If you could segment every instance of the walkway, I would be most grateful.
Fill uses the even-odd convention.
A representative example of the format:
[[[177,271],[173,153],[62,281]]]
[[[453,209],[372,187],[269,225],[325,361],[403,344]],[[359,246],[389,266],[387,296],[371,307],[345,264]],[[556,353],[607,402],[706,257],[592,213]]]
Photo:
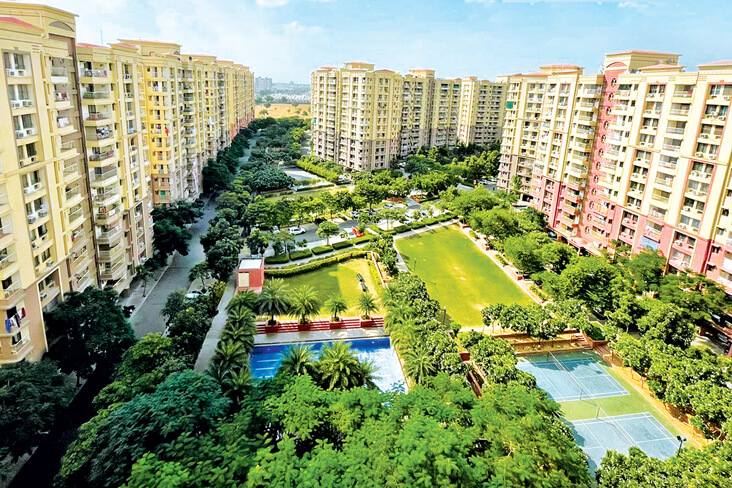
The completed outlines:
[[[226,289],[217,309],[217,312],[207,333],[196,361],[194,368],[197,371],[201,372],[206,370],[214,356],[215,352],[228,317],[226,310],[228,304],[234,296],[236,292],[235,280],[233,274],[227,282]]]
[[[210,220],[216,215],[216,201],[212,198],[206,203],[203,216],[189,228],[192,234],[188,254],[183,256],[175,252],[167,268],[157,275],[157,281],[149,280],[147,287],[147,297],[142,297],[142,285],[137,280],[131,288],[129,296],[122,301],[125,306],[134,305],[135,307],[130,318],[132,325],[138,338],[151,333],[163,333],[166,324],[160,313],[169,294],[173,291],[179,289],[187,290],[191,283],[188,277],[190,269],[196,264],[205,260],[205,254],[199,238],[207,232]],[[244,156],[239,160],[243,163],[249,160],[250,149],[246,149]],[[254,146],[259,138],[252,138],[249,143]]]
[[[278,331],[269,334],[275,334],[293,332],[299,331],[298,326],[298,321],[293,320],[291,321],[280,321]],[[330,321],[327,319],[313,319],[310,331],[314,331],[331,330],[330,325]],[[349,329],[362,328],[359,317],[353,318],[342,318],[342,329]],[[373,327],[383,327],[384,317],[373,317]],[[257,334],[265,334],[265,323],[263,322],[257,324]]]

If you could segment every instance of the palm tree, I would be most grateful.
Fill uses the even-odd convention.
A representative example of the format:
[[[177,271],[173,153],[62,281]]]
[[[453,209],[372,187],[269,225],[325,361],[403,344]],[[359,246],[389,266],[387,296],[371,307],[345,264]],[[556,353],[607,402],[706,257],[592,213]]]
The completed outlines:
[[[378,306],[376,301],[372,294],[365,292],[359,297],[358,311],[364,319],[370,319],[370,314],[378,310]]]
[[[292,301],[289,314],[295,317],[299,317],[300,324],[309,324],[311,316],[316,314],[319,312],[321,305],[314,288],[309,285],[303,285],[303,286],[296,288],[292,294]]]
[[[326,301],[324,305],[325,310],[331,314],[331,322],[340,322],[340,314],[344,313],[348,309],[347,303],[341,295],[336,293],[330,296]]]
[[[395,301],[388,302],[384,323],[385,331],[390,334],[402,324],[413,319],[415,312],[414,306],[409,302],[405,300],[399,300]]]
[[[231,312],[232,310],[246,308],[244,309],[254,310],[259,300],[259,295],[251,289],[249,289],[242,292],[237,293],[230,301],[226,308],[227,312]]]
[[[205,280],[211,276],[211,273],[206,262],[201,262],[196,264],[190,269],[189,274],[189,280],[192,282],[197,279],[201,279],[202,289],[206,288],[205,287]]]
[[[364,385],[364,369],[361,363],[350,348],[350,344],[343,342],[337,341],[330,345],[323,346],[317,365],[322,387],[330,390],[337,389],[349,389]]]
[[[147,283],[152,276],[152,274],[148,268],[143,264],[136,266],[135,270],[138,278],[142,281],[143,285],[143,297],[147,296],[146,295],[146,287]]]
[[[314,355],[311,346],[301,345],[294,345],[285,351],[283,355],[277,371],[277,375],[286,376],[308,375],[315,378],[317,372],[316,365],[314,361]]]
[[[253,386],[253,377],[250,371],[247,367],[243,367],[236,370],[229,370],[227,375],[222,379],[221,384],[223,393],[233,401],[235,405],[241,405]]]
[[[214,354],[212,362],[220,365],[226,369],[231,370],[241,367],[247,364],[248,357],[248,353],[241,344],[234,342],[226,341],[228,342],[220,342]]]
[[[256,307],[257,312],[261,314],[271,315],[270,324],[276,323],[275,319],[275,315],[282,315],[287,313],[290,309],[291,298],[289,288],[282,279],[271,279],[263,288]]]
[[[422,345],[415,345],[407,349],[403,354],[405,365],[405,373],[418,384],[423,384],[428,377],[434,375],[436,371],[433,357]]]
[[[376,389],[375,380],[381,378],[375,374],[379,368],[371,361],[363,361],[359,360],[360,368],[360,374],[363,387],[370,389]]]

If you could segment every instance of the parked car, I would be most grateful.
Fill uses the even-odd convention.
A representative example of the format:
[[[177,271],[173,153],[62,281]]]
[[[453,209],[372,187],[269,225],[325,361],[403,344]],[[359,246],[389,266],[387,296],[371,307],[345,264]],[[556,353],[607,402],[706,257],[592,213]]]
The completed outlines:
[[[272,228],[272,232],[275,233],[279,232],[279,227],[277,226],[273,226]]]
[[[384,205],[383,208],[390,209],[394,208],[394,205],[390,203],[388,203]]]
[[[364,233],[359,232],[357,227],[353,227],[352,232],[353,233],[355,237],[363,237],[364,235]]]
[[[352,212],[351,213],[352,219],[357,220],[359,217],[360,216],[360,212],[354,211]]]
[[[294,226],[289,228],[289,233],[296,235],[304,234],[306,231],[302,228],[298,226]]]
[[[206,292],[199,290],[191,290],[190,292],[186,293],[185,297],[188,299],[193,300],[201,296],[206,295]]]

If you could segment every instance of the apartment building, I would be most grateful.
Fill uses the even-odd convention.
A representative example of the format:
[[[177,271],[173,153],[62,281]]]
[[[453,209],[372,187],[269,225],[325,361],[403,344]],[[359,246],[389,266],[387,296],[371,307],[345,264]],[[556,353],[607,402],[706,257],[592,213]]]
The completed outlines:
[[[436,79],[434,70],[414,69],[405,76],[388,70],[375,70],[373,63],[346,63],[344,68],[324,67],[311,73],[311,97],[313,154],[324,159],[335,161],[351,170],[370,170],[386,168],[394,158],[406,156],[424,146],[453,147],[460,143],[488,144],[499,136],[502,125],[506,88],[504,83],[494,83],[473,77],[462,79]]]
[[[93,213],[93,234],[96,244],[100,283],[121,292],[129,287],[136,266],[145,262],[152,252],[151,183],[144,75],[145,70],[139,48],[130,44],[119,43],[106,46],[78,43],[77,48],[78,69],[82,102],[80,115],[83,121],[90,191]]]
[[[696,72],[687,72],[678,62],[679,56],[671,53],[640,51],[624,51],[606,55],[601,75],[582,75],[580,67],[542,68],[543,75],[512,75],[507,78],[509,84],[499,184],[508,189],[517,174],[530,185],[523,187],[523,199],[547,215],[550,227],[563,239],[586,252],[597,254],[615,239],[627,244],[636,252],[645,248],[658,250],[667,257],[669,272],[693,271],[706,274],[732,292],[732,222],[729,215],[732,196],[730,168],[732,140],[724,135],[732,90],[732,60],[701,64]],[[566,89],[567,110],[563,120],[555,107],[550,107],[547,97],[555,90]],[[543,97],[539,120],[519,117],[539,93]],[[533,122],[540,122],[536,147],[532,146]],[[570,132],[566,134],[557,128],[562,121]],[[549,155],[542,151],[543,143],[550,143]]]
[[[43,314],[56,306],[68,291],[81,291],[89,286],[111,286],[120,293],[128,288],[138,264],[143,263],[152,253],[152,223],[150,212],[154,205],[199,195],[201,169],[208,158],[214,157],[253,117],[253,76],[247,67],[210,58],[182,58],[178,44],[144,41],[123,41],[104,46],[75,42],[75,15],[52,7],[0,1],[0,39],[6,86],[0,95],[0,116],[9,129],[0,134],[0,143],[4,156],[0,168],[0,310],[6,325],[0,332],[0,364],[40,358],[47,348]],[[210,143],[198,135],[211,127]]]
[[[1,2],[0,7],[0,47],[3,56],[5,89],[0,90],[0,116],[4,130],[0,135],[3,156],[0,171],[0,312],[5,323],[0,332],[0,364],[38,358],[47,350],[43,313],[55,306],[65,292],[82,289],[96,282],[97,275],[91,224],[91,212],[82,134],[80,87],[75,59],[74,14],[48,7]]]

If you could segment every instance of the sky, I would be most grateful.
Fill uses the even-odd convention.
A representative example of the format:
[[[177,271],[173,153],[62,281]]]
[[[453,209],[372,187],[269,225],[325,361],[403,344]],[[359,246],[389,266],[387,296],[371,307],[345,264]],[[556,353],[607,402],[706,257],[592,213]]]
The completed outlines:
[[[540,64],[569,63],[583,66],[589,74],[599,71],[604,53],[629,49],[655,50],[682,54],[681,62],[691,72],[699,63],[732,58],[731,0],[614,0],[601,2],[580,0],[95,0],[45,0],[48,4],[77,14],[77,41],[106,44],[121,38],[161,40],[181,43],[183,53],[205,53],[247,65],[259,76],[269,76],[276,82],[309,83],[311,72],[321,66],[338,66],[349,61],[368,61],[382,68],[403,72],[419,67],[435,69],[440,77],[476,76],[490,80],[501,74],[535,71]]]

